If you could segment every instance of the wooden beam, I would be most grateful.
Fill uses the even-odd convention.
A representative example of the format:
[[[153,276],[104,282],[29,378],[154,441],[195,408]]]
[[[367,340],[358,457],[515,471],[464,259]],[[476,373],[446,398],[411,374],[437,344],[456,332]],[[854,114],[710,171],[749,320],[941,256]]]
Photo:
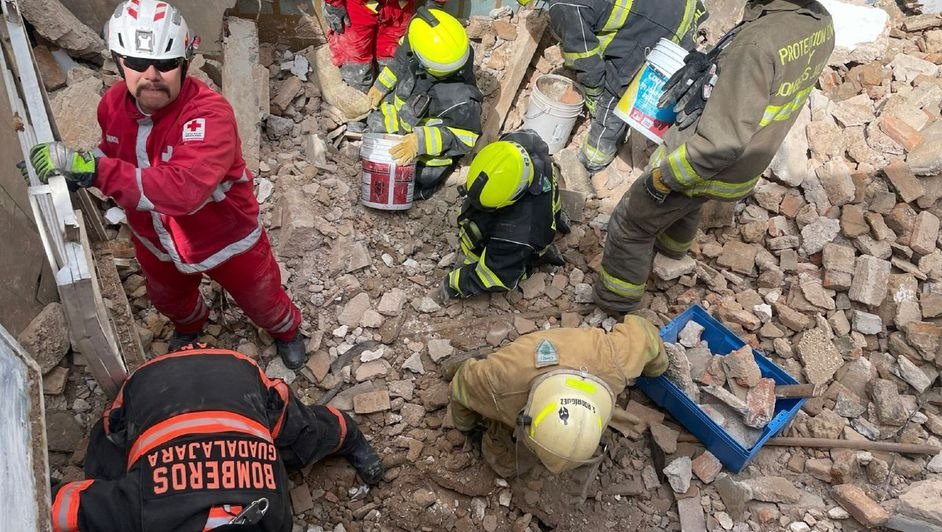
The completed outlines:
[[[128,371],[132,371],[145,362],[146,356],[135,324],[134,315],[121,282],[112,253],[106,242],[95,246],[94,253],[96,268],[100,283],[102,295],[112,303],[108,308],[113,328],[116,332],[116,339]]]
[[[516,98],[520,85],[528,70],[529,66],[541,40],[548,22],[548,17],[542,10],[522,9],[518,12],[518,37],[513,43],[513,54],[508,61],[504,72],[504,76],[500,81],[499,96],[496,102],[488,108],[483,122],[482,133],[475,147],[474,153],[496,139]]]

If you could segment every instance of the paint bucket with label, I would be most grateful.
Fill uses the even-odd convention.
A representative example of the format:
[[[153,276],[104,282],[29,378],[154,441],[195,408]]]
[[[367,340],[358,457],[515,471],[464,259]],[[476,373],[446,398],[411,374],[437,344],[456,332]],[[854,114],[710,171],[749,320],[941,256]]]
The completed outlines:
[[[662,38],[649,54],[643,67],[634,77],[614,110],[614,114],[626,122],[630,126],[654,142],[660,144],[664,134],[673,123],[676,116],[671,105],[664,108],[658,108],[657,103],[663,92],[664,86],[669,78],[684,65],[684,59],[688,51],[672,41]]]
[[[578,90],[572,80],[558,75],[547,74],[539,77],[536,81],[526,110],[523,128],[532,129],[547,143],[550,155],[560,150],[566,145],[575,122],[581,112],[584,101],[582,94]]]
[[[361,175],[361,201],[365,206],[382,210],[406,210],[412,206],[413,198],[415,164],[398,165],[390,154],[389,149],[397,144],[404,138],[400,135],[377,133],[368,133],[363,136],[360,152],[362,166]]]

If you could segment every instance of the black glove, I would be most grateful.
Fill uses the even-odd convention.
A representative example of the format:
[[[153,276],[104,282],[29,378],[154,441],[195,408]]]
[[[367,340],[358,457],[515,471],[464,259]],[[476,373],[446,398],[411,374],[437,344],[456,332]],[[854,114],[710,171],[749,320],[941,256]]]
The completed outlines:
[[[346,26],[350,26],[350,20],[346,9],[344,5],[336,6],[332,6],[325,1],[323,7],[323,15],[331,31],[338,34],[343,34]]]
[[[717,78],[717,68],[711,57],[701,52],[691,51],[685,58],[685,65],[672,76],[665,85],[663,93],[657,104],[662,108],[673,104],[673,108],[677,115],[675,122],[680,128],[685,128],[694,122],[700,115],[710,95]]]
[[[661,179],[659,169],[655,168],[650,172],[646,174],[644,182],[644,188],[648,195],[650,196],[659,204],[663,203],[667,198],[670,193],[670,188],[666,186]]]

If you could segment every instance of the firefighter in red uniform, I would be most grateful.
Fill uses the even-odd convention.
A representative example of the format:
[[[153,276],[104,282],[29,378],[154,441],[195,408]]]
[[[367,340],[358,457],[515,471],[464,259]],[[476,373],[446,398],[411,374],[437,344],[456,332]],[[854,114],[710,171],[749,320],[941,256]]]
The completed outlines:
[[[258,220],[259,206],[253,192],[252,177],[243,160],[234,114],[228,102],[197,79],[185,76],[194,41],[180,12],[165,2],[154,0],[130,0],[119,5],[109,22],[108,43],[125,82],[115,84],[105,93],[97,111],[103,135],[102,142],[93,153],[73,151],[59,141],[35,146],[30,159],[41,181],[61,173],[72,186],[95,186],[125,209],[138,259],[146,279],[147,291],[155,307],[173,321],[175,331],[170,343],[171,352],[197,339],[210,314],[199,288],[203,273],[219,283],[231,294],[247,316],[274,337],[279,354],[290,369],[301,367],[306,357],[303,339],[297,332],[302,316],[281,285],[281,277],[266,234]]]
[[[391,61],[416,9],[416,0],[324,0],[324,17],[330,29],[328,39],[334,64],[340,68],[342,77],[347,84],[365,93],[369,90],[375,80],[377,69],[374,65],[375,60],[380,70]],[[440,5],[447,0],[435,0]]]
[[[346,457],[366,484],[376,485],[384,475],[383,463],[350,417],[332,407],[307,407],[300,403],[281,379],[269,379],[251,358],[233,351],[191,346],[186,350],[164,355],[143,364],[128,378],[99,423],[93,428],[85,461],[86,480],[62,484],[55,488],[52,513],[53,531],[175,531],[224,530],[290,531],[293,526],[286,469],[297,469],[333,454]]]

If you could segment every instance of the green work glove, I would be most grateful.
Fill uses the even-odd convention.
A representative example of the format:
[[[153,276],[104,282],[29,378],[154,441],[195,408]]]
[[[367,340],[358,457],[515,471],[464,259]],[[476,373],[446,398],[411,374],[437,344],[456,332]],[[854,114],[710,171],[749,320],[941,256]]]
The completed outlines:
[[[50,177],[61,174],[69,184],[79,187],[87,187],[92,185],[96,177],[96,159],[90,152],[70,150],[64,143],[58,141],[54,142],[35,145],[30,152],[30,161],[41,183],[47,183]]]

